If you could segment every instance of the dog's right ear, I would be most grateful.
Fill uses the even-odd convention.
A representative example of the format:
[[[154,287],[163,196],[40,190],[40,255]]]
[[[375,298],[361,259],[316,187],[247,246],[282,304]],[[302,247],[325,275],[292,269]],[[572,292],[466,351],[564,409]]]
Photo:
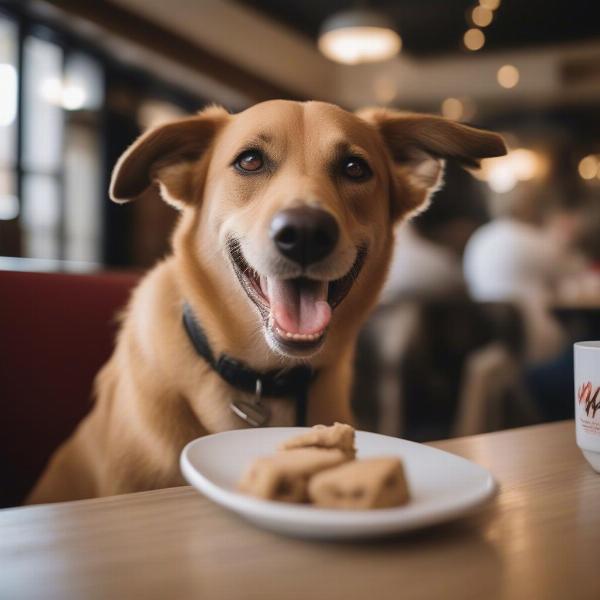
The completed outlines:
[[[150,130],[139,137],[119,159],[113,171],[109,191],[111,199],[118,203],[124,203],[134,199],[143,193],[153,183],[158,182],[161,195],[165,200],[178,208],[193,202],[194,178],[194,167],[198,161],[209,148],[214,137],[231,116],[221,107],[213,106],[192,117],[177,120]]]

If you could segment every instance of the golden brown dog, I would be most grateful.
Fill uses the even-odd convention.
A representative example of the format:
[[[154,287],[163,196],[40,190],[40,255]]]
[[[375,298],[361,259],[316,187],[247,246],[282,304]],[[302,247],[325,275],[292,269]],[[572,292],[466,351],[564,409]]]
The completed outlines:
[[[247,426],[230,408],[231,400],[245,395],[225,382],[195,351],[182,326],[182,309],[186,301],[204,331],[215,355],[228,354],[259,372],[306,363],[318,371],[308,393],[308,423],[352,422],[349,401],[354,346],[357,334],[384,281],[392,247],[394,223],[425,207],[431,194],[441,183],[444,158],[451,157],[472,166],[480,159],[505,153],[501,137],[437,117],[369,109],[354,115],[328,103],[313,102],[268,101],[233,116],[217,106],[145,133],[120,159],[114,171],[110,194],[115,202],[128,202],[157,182],[162,197],[182,212],[173,239],[173,255],[156,266],[137,287],[125,313],[115,352],[96,379],[96,405],[69,440],[56,453],[27,501],[34,503],[92,497],[178,485],[182,483],[178,465],[180,451],[187,442],[204,434]],[[270,425],[293,425],[295,407],[290,398],[272,398]]]

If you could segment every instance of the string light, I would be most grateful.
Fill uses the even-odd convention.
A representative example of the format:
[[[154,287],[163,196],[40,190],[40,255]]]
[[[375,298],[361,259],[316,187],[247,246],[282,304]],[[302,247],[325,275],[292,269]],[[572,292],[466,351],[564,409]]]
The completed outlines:
[[[500,0],[479,0],[479,3],[482,7],[492,11],[497,10],[500,5]]]
[[[497,76],[497,80],[500,86],[509,89],[515,87],[518,83],[520,78],[520,74],[518,69],[513,65],[504,65],[498,69]]]
[[[597,156],[589,155],[581,159],[578,166],[578,171],[581,178],[587,180],[591,180],[600,175],[600,161]]]
[[[464,33],[463,40],[463,44],[465,48],[472,51],[476,51],[482,48],[485,43],[486,39],[481,29],[487,27],[492,23],[494,16],[494,11],[500,6],[500,0],[479,0],[479,3],[472,7],[466,14],[466,19],[468,24],[473,26]]]
[[[486,8],[478,5],[474,7],[471,13],[471,19],[474,25],[481,27],[486,27],[492,23],[493,17],[493,12]]]
[[[472,51],[476,51],[482,48],[485,42],[485,36],[481,30],[476,28],[471,28],[465,32],[463,39],[464,45],[468,50]]]
[[[442,103],[440,109],[441,113],[445,118],[457,121],[467,121],[473,118],[477,108],[474,102],[470,98],[466,97],[457,98],[453,97],[448,97]]]
[[[457,98],[449,97],[444,100],[441,105],[441,112],[444,117],[452,120],[459,121],[463,116],[464,110],[463,103]]]

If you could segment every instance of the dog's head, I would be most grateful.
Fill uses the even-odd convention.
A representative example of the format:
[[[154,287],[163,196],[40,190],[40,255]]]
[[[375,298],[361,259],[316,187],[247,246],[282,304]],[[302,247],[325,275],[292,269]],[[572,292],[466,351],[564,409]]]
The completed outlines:
[[[336,322],[361,319],[376,297],[385,277],[391,249],[394,222],[425,207],[431,194],[441,185],[444,158],[451,157],[472,166],[480,159],[505,153],[505,147],[498,134],[478,130],[434,116],[397,113],[379,109],[369,109],[353,114],[333,105],[317,102],[269,101],[233,116],[215,106],[193,117],[169,123],[142,135],[118,162],[111,183],[111,198],[119,203],[135,198],[154,182],[158,182],[164,200],[194,215],[198,257],[210,264],[226,286],[241,287],[250,306],[254,306],[268,344],[278,354],[296,358],[310,356],[324,344],[328,329],[336,329]]]

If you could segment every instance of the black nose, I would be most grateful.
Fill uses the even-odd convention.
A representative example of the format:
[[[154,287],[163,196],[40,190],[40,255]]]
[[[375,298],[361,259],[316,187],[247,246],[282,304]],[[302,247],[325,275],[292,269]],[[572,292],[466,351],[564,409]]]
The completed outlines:
[[[286,257],[303,266],[307,266],[325,257],[331,253],[337,242],[339,235],[338,225],[333,216],[324,210],[307,207],[300,207],[281,211],[276,214],[271,223],[270,235],[279,251]]]

